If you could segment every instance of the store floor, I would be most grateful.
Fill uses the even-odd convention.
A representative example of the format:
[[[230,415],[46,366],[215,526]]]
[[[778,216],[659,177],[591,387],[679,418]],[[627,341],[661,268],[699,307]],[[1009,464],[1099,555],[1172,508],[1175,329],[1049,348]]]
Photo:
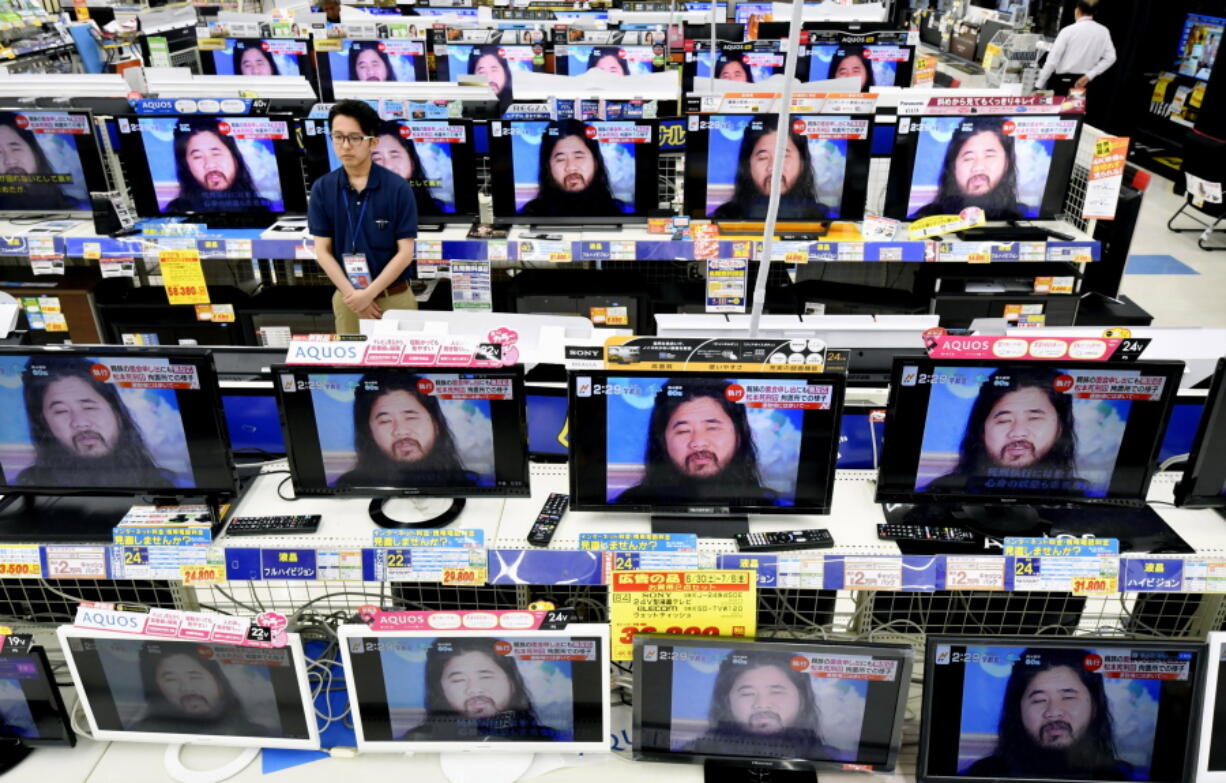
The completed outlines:
[[[1178,233],[1167,230],[1166,223],[1182,203],[1183,197],[1174,194],[1172,181],[1155,175],[1145,193],[1121,291],[1153,315],[1155,326],[1185,326],[1226,327],[1226,251],[1204,251],[1197,246],[1198,232]],[[1193,225],[1190,220],[1181,216],[1179,225]],[[1213,243],[1226,243],[1220,231]]]

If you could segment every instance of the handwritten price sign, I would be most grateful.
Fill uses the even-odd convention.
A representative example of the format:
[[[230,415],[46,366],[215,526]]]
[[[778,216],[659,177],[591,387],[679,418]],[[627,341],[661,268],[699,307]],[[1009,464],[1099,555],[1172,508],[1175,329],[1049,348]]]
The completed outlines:
[[[756,631],[756,573],[743,570],[636,571],[613,571],[610,589],[610,622],[615,631],[612,653],[614,660],[631,660],[633,656],[633,638],[639,633],[664,633],[678,635],[753,637]]]
[[[168,300],[171,305],[186,305],[209,304],[210,299],[199,258],[199,252],[194,249],[168,249],[159,252],[159,263]]]

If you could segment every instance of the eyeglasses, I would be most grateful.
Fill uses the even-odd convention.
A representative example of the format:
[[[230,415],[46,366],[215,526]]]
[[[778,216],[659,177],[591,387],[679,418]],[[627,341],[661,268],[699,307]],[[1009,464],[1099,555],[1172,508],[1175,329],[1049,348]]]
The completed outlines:
[[[377,137],[355,134],[346,134],[332,133],[331,138],[332,142],[337,146],[350,145],[355,146],[366,140],[371,140]]]

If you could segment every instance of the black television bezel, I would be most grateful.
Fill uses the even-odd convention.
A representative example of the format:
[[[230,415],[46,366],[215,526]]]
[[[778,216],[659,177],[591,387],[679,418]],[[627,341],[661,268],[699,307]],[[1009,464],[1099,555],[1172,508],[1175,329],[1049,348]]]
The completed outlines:
[[[474,123],[472,119],[445,118],[412,120],[392,119],[387,122],[412,123],[442,122],[465,128],[466,144],[451,144],[451,157],[456,200],[456,212],[436,215],[418,215],[419,223],[435,224],[440,223],[470,224],[479,213],[479,200],[477,187],[461,187],[461,183],[475,183],[477,176],[474,131]],[[303,149],[305,156],[308,189],[320,178],[332,171],[328,150],[330,127],[327,119],[303,119],[298,121],[302,129]]]
[[[248,36],[243,36],[225,35],[227,36],[210,36],[225,41],[241,41],[245,42],[291,40],[306,43],[306,54],[298,56],[299,75],[306,79],[311,88],[318,93],[319,85],[318,73],[315,60],[314,39],[310,37]],[[214,56],[218,50],[199,50],[201,71],[203,75],[216,76],[217,72]],[[260,78],[277,78],[269,76]],[[241,74],[233,74],[241,77]]]
[[[27,657],[33,660],[38,671],[38,679],[46,693],[45,698],[31,699],[30,695],[22,689],[37,729],[58,728],[60,732],[59,736],[49,736],[41,732],[38,738],[9,738],[8,741],[13,741],[22,746],[33,748],[40,747],[76,747],[76,735],[71,725],[69,712],[65,708],[61,692],[49,663],[45,649],[39,645],[32,645],[26,653],[6,654],[3,658],[20,658]]]
[[[285,441],[292,485],[296,497],[352,497],[375,498],[424,497],[456,498],[501,498],[530,496],[530,462],[528,453],[524,367],[520,365],[499,368],[333,365],[297,365],[277,364],[271,368],[278,401],[278,411]],[[454,374],[493,374],[512,377],[512,394],[518,402],[518,421],[519,437],[518,466],[509,466],[508,473],[516,472],[520,487],[415,487],[411,488],[377,487],[354,488],[302,486],[299,465],[303,453],[320,454],[317,425],[313,419],[306,416],[292,423],[287,413],[283,380],[284,374],[363,374],[374,371],[441,375]]]
[[[73,346],[38,347],[32,346],[0,346],[0,355],[45,355],[49,357],[164,358],[171,363],[190,362],[197,368],[200,389],[192,391],[200,395],[198,415],[189,417],[180,412],[189,449],[193,440],[209,439],[215,442],[189,450],[189,454],[212,450],[218,452],[223,465],[218,469],[227,472],[230,482],[216,486],[166,487],[115,487],[10,485],[3,488],[6,494],[41,496],[69,496],[78,495],[133,496],[148,495],[160,497],[236,496],[239,488],[237,473],[230,447],[229,437],[221,407],[218,380],[210,349],[185,346]]]
[[[528,398],[535,396],[553,398],[561,398],[568,401],[568,390],[563,386],[543,386],[527,383],[525,390],[525,415],[530,429],[531,420],[527,413],[527,409],[530,405]],[[532,462],[548,464],[567,464],[569,460],[568,450],[563,446],[563,453],[543,452],[529,450],[529,457]]]
[[[1174,490],[1175,506],[1193,508],[1226,508],[1226,495],[1222,492],[1226,479],[1226,358],[1221,358],[1218,362],[1198,425],[1189,458],[1182,475]],[[1204,481],[1213,481],[1207,475],[1217,470],[1217,492],[1212,494],[1206,492],[1201,486]]]
[[[316,56],[316,66],[318,77],[318,85],[321,102],[331,102],[335,100],[335,94],[334,83],[337,81],[332,74],[331,65],[331,55],[340,52],[326,51],[317,51]],[[422,52],[415,65],[415,73],[419,78],[414,79],[414,83],[428,82],[430,78],[430,70],[428,66],[429,49],[424,40],[387,37],[383,38],[353,38],[339,39],[352,43],[407,42],[421,44]],[[344,79],[340,82],[349,83],[349,79]]]
[[[495,132],[504,124],[550,122],[545,120],[494,120],[490,122],[489,148],[492,169],[491,190],[493,213],[496,222],[516,224],[563,225],[613,225],[646,223],[650,214],[659,209],[658,190],[659,121],[650,119],[592,120],[591,122],[632,124],[649,126],[651,138],[636,151],[635,182],[635,212],[614,216],[528,216],[520,214],[515,208],[515,184],[514,161],[511,136]]]
[[[95,124],[93,111],[89,109],[75,108],[56,109],[41,107],[34,108],[13,104],[8,101],[0,101],[0,113],[11,114],[66,114],[86,117],[89,129],[87,134],[74,135],[88,201],[92,198],[94,193],[106,193],[109,188],[98,135],[106,131]],[[83,209],[71,210],[63,210],[40,208],[25,210],[5,209],[5,214],[20,217],[27,214],[39,214],[67,212],[78,215],[92,214],[93,210],[91,206]]]
[[[917,783],[950,783],[994,780],[1000,783],[1019,783],[1030,780],[1034,783],[1075,783],[1061,778],[1039,779],[982,778],[963,775],[932,775],[927,772],[931,726],[932,707],[938,695],[930,685],[933,681],[937,645],[966,646],[1016,646],[1024,648],[1078,649],[1089,648],[1153,649],[1197,653],[1191,701],[1189,705],[1189,722],[1184,758],[1184,775],[1178,783],[1191,783],[1195,774],[1200,709],[1204,699],[1204,686],[1209,647],[1206,643],[1180,640],[1142,640],[1123,638],[1083,637],[991,636],[948,635],[926,635],[924,647],[923,689],[918,752],[915,773]],[[1110,783],[1127,783],[1122,780]]]
[[[847,384],[845,375],[837,372],[804,372],[801,366],[794,372],[678,372],[674,371],[602,369],[596,370],[569,370],[567,374],[570,508],[575,511],[691,515],[750,514],[797,515],[804,514],[827,515],[831,511],[838,449]],[[820,497],[817,503],[809,505],[777,506],[717,506],[711,502],[700,507],[680,506],[622,505],[605,500],[595,501],[587,496],[593,487],[603,497],[607,492],[607,452],[601,456],[601,464],[606,473],[598,479],[586,474],[591,468],[584,468],[584,459],[575,457],[598,448],[607,448],[607,436],[603,431],[597,434],[598,442],[594,442],[592,431],[576,420],[577,402],[576,379],[580,376],[705,379],[804,380],[814,384],[830,384],[833,388],[830,412],[832,418],[829,442],[824,450],[813,455],[813,459],[826,459],[825,474],[805,476],[799,472],[804,456],[798,457],[797,487],[807,479],[818,483]]]
[[[926,118],[954,116],[948,115],[922,114],[918,115],[901,115],[897,117],[883,212],[884,216],[904,221],[919,220],[907,217],[916,156],[921,135],[919,128],[911,125],[911,121],[920,122]],[[1022,219],[1029,220],[1057,219],[1062,215],[1069,184],[1085,119],[1085,114],[1067,114],[1051,115],[1029,114],[1028,117],[1040,117],[1055,120],[1077,121],[1077,128],[1072,139],[1058,141],[1053,153],[1039,216]],[[1000,112],[1002,113],[957,115],[966,118],[994,116],[1013,116],[1025,112]],[[902,122],[908,122],[908,132],[898,132]]]
[[[881,453],[874,502],[886,504],[901,503],[916,504],[957,503],[1040,504],[1044,502],[1069,503],[1126,500],[1145,501],[1156,467],[1156,460],[1178,390],[1178,384],[1184,368],[1183,362],[1158,360],[1144,362],[1001,359],[936,359],[921,355],[894,357],[886,411],[885,436]],[[945,492],[922,492],[914,490],[914,475],[909,483],[910,489],[903,490],[887,483],[887,470],[900,458],[891,451],[907,455],[909,449],[913,450],[917,464],[921,452],[926,416],[907,427],[897,422],[897,403],[901,388],[900,379],[904,365],[972,367],[978,366],[991,368],[1018,364],[1096,370],[1143,371],[1164,376],[1163,398],[1159,403],[1162,407],[1157,413],[1156,430],[1144,461],[1143,476],[1136,491],[1123,494],[1108,494],[1100,499],[1061,495],[992,495]],[[918,443],[913,437],[900,448],[898,444],[912,434],[918,436]],[[1121,445],[1121,454],[1127,447],[1126,443]]]
[[[280,113],[267,115],[187,114],[143,116],[132,114],[117,118],[119,123],[120,153],[130,174],[128,178],[138,215],[143,218],[193,217],[205,220],[214,216],[221,222],[243,221],[246,217],[261,220],[268,225],[285,215],[304,214],[307,208],[307,191],[302,176],[302,157],[295,134],[297,126],[293,115]],[[168,116],[183,119],[209,118],[219,121],[229,119],[264,119],[286,122],[287,139],[273,141],[284,206],[282,212],[221,212],[161,211],[158,206],[156,190],[149,168],[147,154],[139,121],[143,119],[161,119]]]
[[[714,219],[706,214],[707,184],[709,165],[709,146],[710,130],[700,125],[714,116],[734,116],[737,112],[723,112],[706,115],[691,115],[690,121],[700,123],[698,130],[688,130],[686,134],[686,151],[684,169],[684,199],[683,212],[693,220],[710,220]],[[872,115],[828,115],[834,116],[849,116],[855,119],[865,119],[868,124],[866,138],[858,140],[848,140],[847,169],[844,174],[844,183],[839,216],[830,219],[841,221],[858,221],[863,219],[867,203],[869,170],[871,166],[873,119]],[[791,114],[791,119],[803,117],[821,117],[826,115],[802,113]],[[753,114],[748,116],[758,118],[774,118],[775,114]],[[855,150],[854,158],[850,153]],[[785,223],[790,221],[781,219]]]
[[[786,765],[786,769],[809,770],[845,770],[849,764],[859,768],[859,762],[780,759],[730,755],[726,756],[647,749],[639,739],[642,735],[643,705],[646,695],[642,682],[645,667],[642,658],[643,645],[653,644],[677,647],[704,647],[755,650],[771,647],[790,651],[801,647],[821,649],[828,648],[838,654],[854,655],[858,654],[875,655],[897,653],[900,664],[898,674],[898,694],[891,733],[892,738],[886,761],[883,765],[870,767],[872,772],[889,772],[895,769],[900,754],[905,716],[916,655],[913,645],[823,639],[759,638],[751,640],[724,637],[676,636],[657,634],[635,634],[633,646],[633,665],[635,692],[639,696],[634,700],[632,721],[635,760],[683,763],[738,763],[753,762],[754,767],[767,768]]]

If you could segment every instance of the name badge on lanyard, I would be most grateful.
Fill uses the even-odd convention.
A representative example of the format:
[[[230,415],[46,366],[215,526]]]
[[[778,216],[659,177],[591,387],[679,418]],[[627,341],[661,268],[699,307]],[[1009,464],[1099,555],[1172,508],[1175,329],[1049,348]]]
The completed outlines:
[[[371,284],[371,276],[365,254],[361,253],[344,254],[342,259],[346,274],[351,284],[358,289],[364,289]]]

